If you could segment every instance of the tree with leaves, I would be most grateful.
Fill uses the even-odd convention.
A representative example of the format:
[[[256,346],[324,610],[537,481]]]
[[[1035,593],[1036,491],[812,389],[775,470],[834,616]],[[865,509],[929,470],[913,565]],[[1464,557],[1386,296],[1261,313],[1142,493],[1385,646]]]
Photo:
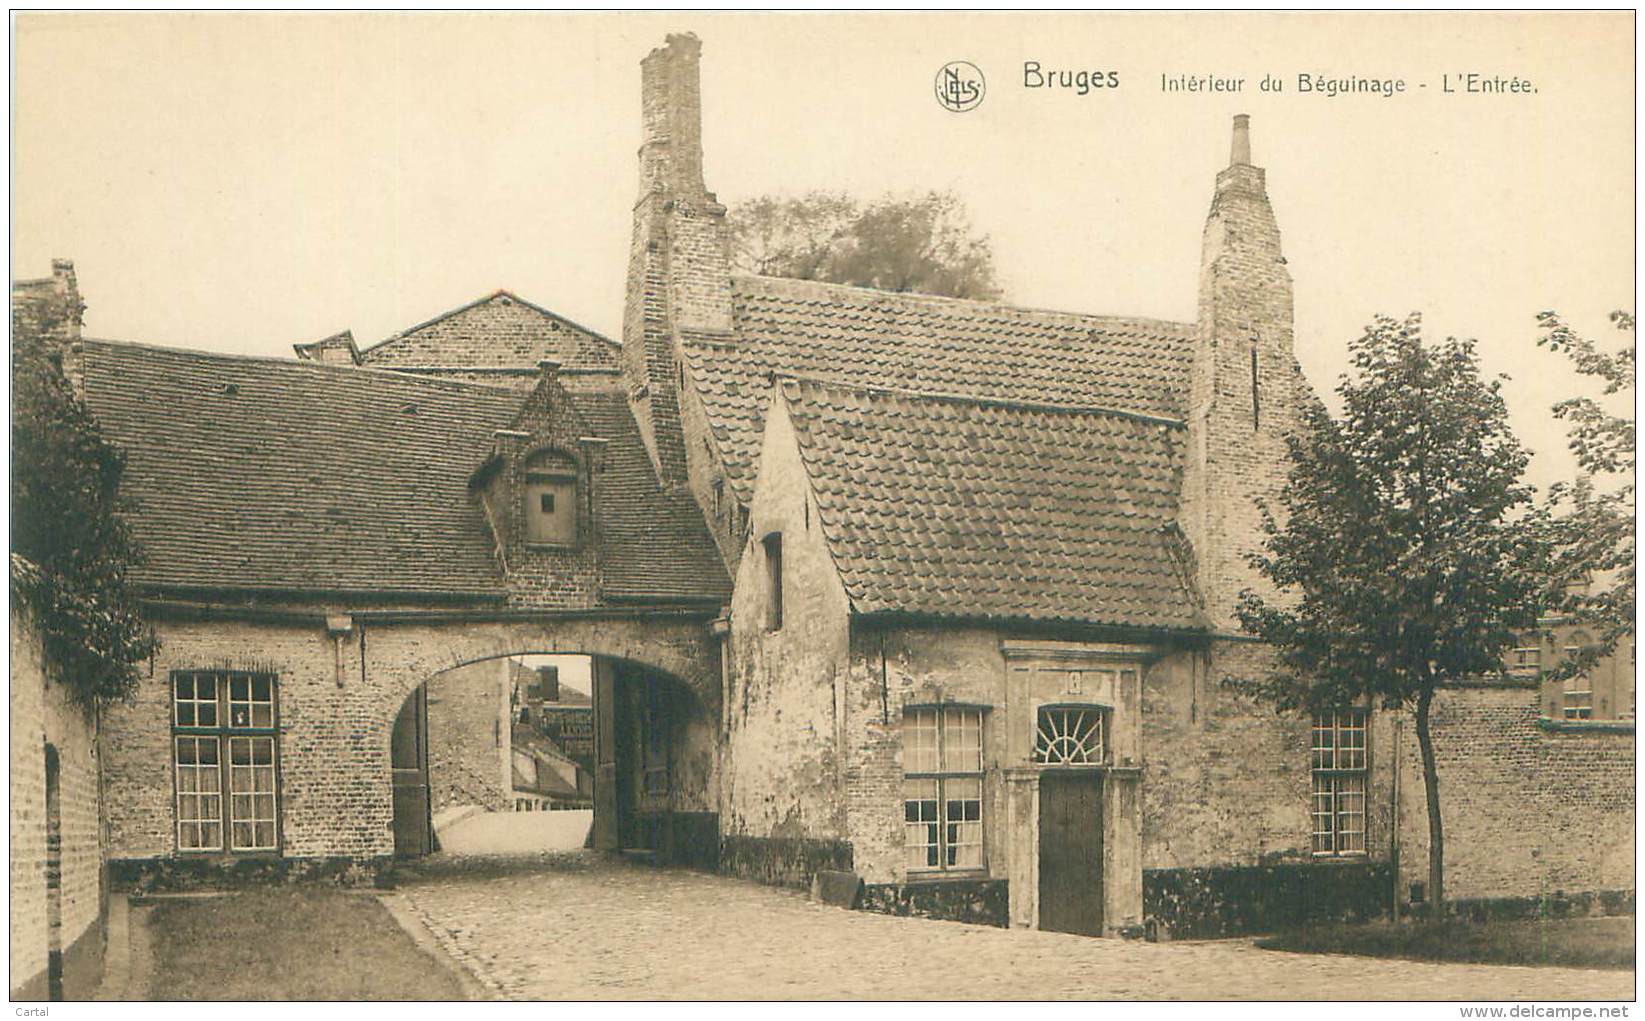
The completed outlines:
[[[1611,412],[1594,396],[1576,396],[1553,405],[1553,416],[1570,424],[1569,443],[1581,474],[1573,483],[1555,483],[1539,519],[1553,552],[1549,577],[1549,606],[1591,627],[1597,638],[1553,669],[1554,678],[1563,679],[1585,673],[1634,631],[1636,606],[1635,461],[1636,432],[1634,418]],[[1634,315],[1617,310],[1609,317],[1617,329],[1630,335],[1630,340],[1611,353],[1603,352],[1552,311],[1538,314],[1539,345],[1566,356],[1579,374],[1600,382],[1603,398],[1634,396],[1636,352],[1631,336],[1635,329]]]
[[[139,612],[128,571],[140,554],[123,518],[118,490],[124,456],[101,436],[91,413],[75,393],[63,371],[61,313],[24,310],[13,304],[11,453],[11,581],[13,596],[33,608],[42,631],[47,660],[84,709],[129,696],[137,684],[137,663],[151,655],[156,642]]]
[[[1266,677],[1231,680],[1231,684],[1288,711],[1316,711],[1370,705],[1413,710],[1422,763],[1429,829],[1430,919],[1444,918],[1444,835],[1430,713],[1437,690],[1462,679],[1496,672],[1516,633],[1537,621],[1539,546],[1518,520],[1533,494],[1520,480],[1529,458],[1509,430],[1499,381],[1481,378],[1473,342],[1453,339],[1428,347],[1415,314],[1403,322],[1380,316],[1350,348],[1352,370],[1337,386],[1343,412],[1335,419],[1317,402],[1305,410],[1300,433],[1289,438],[1291,469],[1277,508],[1264,508],[1264,547],[1251,561],[1278,591],[1269,599],[1247,590],[1237,611],[1242,626],[1275,649],[1274,666]]]
[[[913,292],[989,300],[1001,297],[988,238],[974,236],[963,201],[951,193],[935,191],[912,197],[885,196],[865,205],[842,193],[817,191],[796,197],[763,196],[735,207],[730,214],[734,263],[743,271],[761,275],[849,284],[897,292]]]

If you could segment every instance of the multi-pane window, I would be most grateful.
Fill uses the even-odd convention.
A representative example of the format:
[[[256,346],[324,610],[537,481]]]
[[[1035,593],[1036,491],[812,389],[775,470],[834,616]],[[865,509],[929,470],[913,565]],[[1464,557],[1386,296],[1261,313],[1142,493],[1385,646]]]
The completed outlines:
[[[1105,763],[1106,713],[1102,708],[1093,706],[1045,706],[1039,710],[1037,722],[1035,756],[1037,762],[1048,765],[1096,765]]]
[[[1360,708],[1316,713],[1313,719],[1311,746],[1313,850],[1316,855],[1354,855],[1366,853],[1365,828],[1367,749],[1367,713]]]
[[[1585,674],[1565,680],[1563,687],[1563,717],[1568,720],[1585,720],[1593,718],[1593,685],[1590,677]],[[1563,659],[1567,662],[1575,659],[1582,653],[1582,644],[1573,644],[1562,647]],[[1587,635],[1577,631],[1576,637],[1585,640]]]
[[[1585,720],[1593,718],[1593,693],[1591,679],[1585,675],[1565,680],[1563,694],[1563,717],[1569,720]]]
[[[187,851],[257,851],[277,849],[277,751],[275,678],[272,674],[228,671],[176,671],[172,676],[176,820],[179,849]]]
[[[908,868],[912,871],[981,869],[984,865],[982,830],[982,710],[971,706],[909,709],[904,716],[905,838]]]
[[[1513,673],[1527,675],[1534,675],[1539,672],[1541,664],[1541,648],[1534,646],[1513,649],[1510,654],[1508,660],[1509,671]]]

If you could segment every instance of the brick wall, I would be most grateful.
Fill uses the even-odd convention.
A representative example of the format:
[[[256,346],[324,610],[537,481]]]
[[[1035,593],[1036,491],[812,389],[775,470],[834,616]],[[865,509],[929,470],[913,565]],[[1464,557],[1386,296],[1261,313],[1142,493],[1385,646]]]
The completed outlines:
[[[1548,730],[1540,724],[1535,687],[1479,687],[1446,691],[1436,698],[1432,718],[1445,835],[1447,896],[1453,900],[1533,897],[1606,890],[1634,889],[1635,739],[1631,729]],[[1409,896],[1411,882],[1426,882],[1428,838],[1426,808],[1414,728],[1408,724],[1402,741],[1401,840],[1401,897]]]
[[[152,861],[176,855],[169,676],[172,670],[227,669],[267,671],[278,675],[281,874],[321,870],[323,865],[379,862],[393,852],[389,742],[393,721],[414,687],[458,665],[520,652],[577,652],[654,665],[689,686],[710,721],[718,718],[720,670],[707,620],[686,615],[651,621],[600,615],[563,619],[472,619],[460,610],[445,618],[415,615],[409,620],[357,617],[338,648],[319,613],[291,611],[221,614],[214,618],[193,612],[165,614],[156,622],[161,645],[131,702],[112,706],[104,717],[104,792],[111,859]],[[715,727],[694,722],[686,730],[680,774],[707,789],[680,792],[679,804],[701,805],[714,803],[712,749],[700,740]]]
[[[65,689],[48,676],[40,635],[27,608],[14,600],[10,625],[10,930],[10,986],[12,999],[45,999],[49,946],[63,952],[63,994],[70,999],[89,997],[101,977],[105,908],[99,780],[98,731],[96,721],[70,702]],[[59,846],[57,933],[50,932],[46,747],[55,749],[58,769],[57,822]]]
[[[511,727],[508,720],[509,698],[509,659],[487,660],[438,674],[428,682],[428,754],[432,810],[436,813],[453,806],[480,805],[491,811],[510,811],[512,804],[509,764]]]
[[[498,292],[470,305],[405,332],[362,353],[362,364],[390,369],[407,366],[520,367],[534,368],[539,360],[553,359],[565,366],[579,368],[616,367],[618,347],[598,335],[505,292]]]
[[[518,607],[573,608],[591,607],[599,603],[600,572],[596,536],[595,490],[591,488],[590,451],[580,441],[591,433],[575,413],[570,398],[556,376],[541,376],[511,428],[528,436],[499,438],[497,448],[502,463],[481,491],[482,508],[506,569],[510,604]],[[527,543],[524,498],[528,459],[540,452],[553,452],[577,464],[577,544],[566,547]]]
[[[162,643],[132,701],[108,709],[104,776],[111,858],[147,858],[173,855],[177,848],[172,774],[170,673],[174,670],[225,669],[268,671],[277,674],[278,748],[282,852],[289,857],[341,856],[367,858],[392,852],[388,749],[394,716],[410,689],[391,691],[359,680],[361,654],[356,634],[344,643],[341,684],[334,644],[322,626],[224,620],[162,622],[157,628]]]

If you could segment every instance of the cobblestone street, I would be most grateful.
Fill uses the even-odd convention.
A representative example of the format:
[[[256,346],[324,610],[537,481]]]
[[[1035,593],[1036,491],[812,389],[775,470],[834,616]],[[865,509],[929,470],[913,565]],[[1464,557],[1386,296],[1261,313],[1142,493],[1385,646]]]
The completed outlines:
[[[495,996],[511,999],[1496,999],[1622,999],[1634,996],[1634,973],[1448,964],[1293,954],[1261,950],[1244,941],[1154,944],[990,928],[854,912],[812,903],[802,895],[729,878],[608,861],[584,852],[509,859],[434,859],[418,867],[387,900],[408,911]]]

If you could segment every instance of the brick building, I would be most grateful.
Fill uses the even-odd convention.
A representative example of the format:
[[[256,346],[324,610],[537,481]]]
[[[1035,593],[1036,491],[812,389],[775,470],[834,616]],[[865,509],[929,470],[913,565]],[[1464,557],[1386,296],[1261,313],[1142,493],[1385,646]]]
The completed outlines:
[[[1229,162],[1211,184],[1195,322],[1167,323],[733,274],[723,208],[703,180],[698,40],[676,35],[642,61],[640,172],[620,346],[503,291],[360,351],[347,332],[298,348],[300,361],[234,357],[85,339],[69,347],[68,368],[110,437],[128,451],[134,527],[151,556],[139,575],[162,643],[136,701],[106,714],[102,768],[108,853],[122,882],[185,882],[215,873],[369,872],[396,854],[424,852],[438,759],[429,731],[445,678],[507,656],[578,653],[593,656],[595,846],[639,849],[770,881],[805,886],[823,869],[857,874],[867,907],[1090,933],[1214,934],[1314,916],[1365,917],[1417,896],[1425,826],[1413,737],[1397,712],[1280,718],[1220,685],[1263,669],[1268,653],[1233,628],[1238,590],[1263,584],[1244,561],[1259,541],[1256,502],[1284,483],[1285,437],[1311,393],[1293,355],[1291,276],[1246,117],[1235,118]],[[1447,692],[1434,711],[1457,897],[1632,897],[1633,732],[1629,722],[1552,718],[1533,676]],[[505,733],[469,732],[502,784]]]
[[[712,623],[729,597],[729,579],[688,495],[660,487],[611,368],[566,373],[545,357],[526,387],[316,360],[256,359],[87,339],[68,346],[69,371],[107,436],[126,452],[132,527],[148,558],[134,573],[161,644],[134,699],[106,711],[103,768],[106,850],[118,882],[167,885],[215,881],[223,874],[369,874],[396,854],[427,851],[432,807],[491,787],[496,808],[511,803],[508,655],[575,651],[596,656],[594,682],[612,705],[665,706],[668,712],[613,720],[608,751],[649,741],[664,758],[648,764],[667,784],[612,805],[602,822],[636,840],[715,832],[715,721],[720,671]],[[608,763],[615,782],[632,761],[631,791],[643,788],[638,751]],[[469,776],[470,745],[483,746],[491,768]]]
[[[1408,881],[1426,835],[1412,739],[1398,713],[1343,713],[1315,720],[1279,717],[1226,691],[1221,679],[1261,672],[1268,653],[1237,632],[1232,611],[1241,588],[1267,586],[1245,561],[1260,541],[1258,501],[1275,496],[1287,470],[1285,439],[1312,393],[1293,355],[1292,279],[1246,117],[1236,117],[1228,165],[1215,177],[1204,231],[1196,322],[1180,323],[1066,312],[738,275],[728,269],[725,210],[703,181],[698,40],[676,35],[642,62],[642,146],[622,352],[630,399],[658,474],[694,492],[734,577],[724,707],[720,819],[724,870],[801,885],[822,869],[851,869],[864,880],[866,903],[884,909],[1092,932],[1222,933],[1317,915],[1365,916],[1422,893]],[[1539,714],[1534,683],[1447,692],[1437,738],[1456,846],[1455,893],[1463,899],[1632,888],[1632,723],[1568,735]],[[1512,825],[1473,792],[1547,794],[1561,775],[1584,778],[1547,826]],[[1522,848],[1505,871],[1498,848]],[[1562,832],[1592,836],[1577,849]]]

